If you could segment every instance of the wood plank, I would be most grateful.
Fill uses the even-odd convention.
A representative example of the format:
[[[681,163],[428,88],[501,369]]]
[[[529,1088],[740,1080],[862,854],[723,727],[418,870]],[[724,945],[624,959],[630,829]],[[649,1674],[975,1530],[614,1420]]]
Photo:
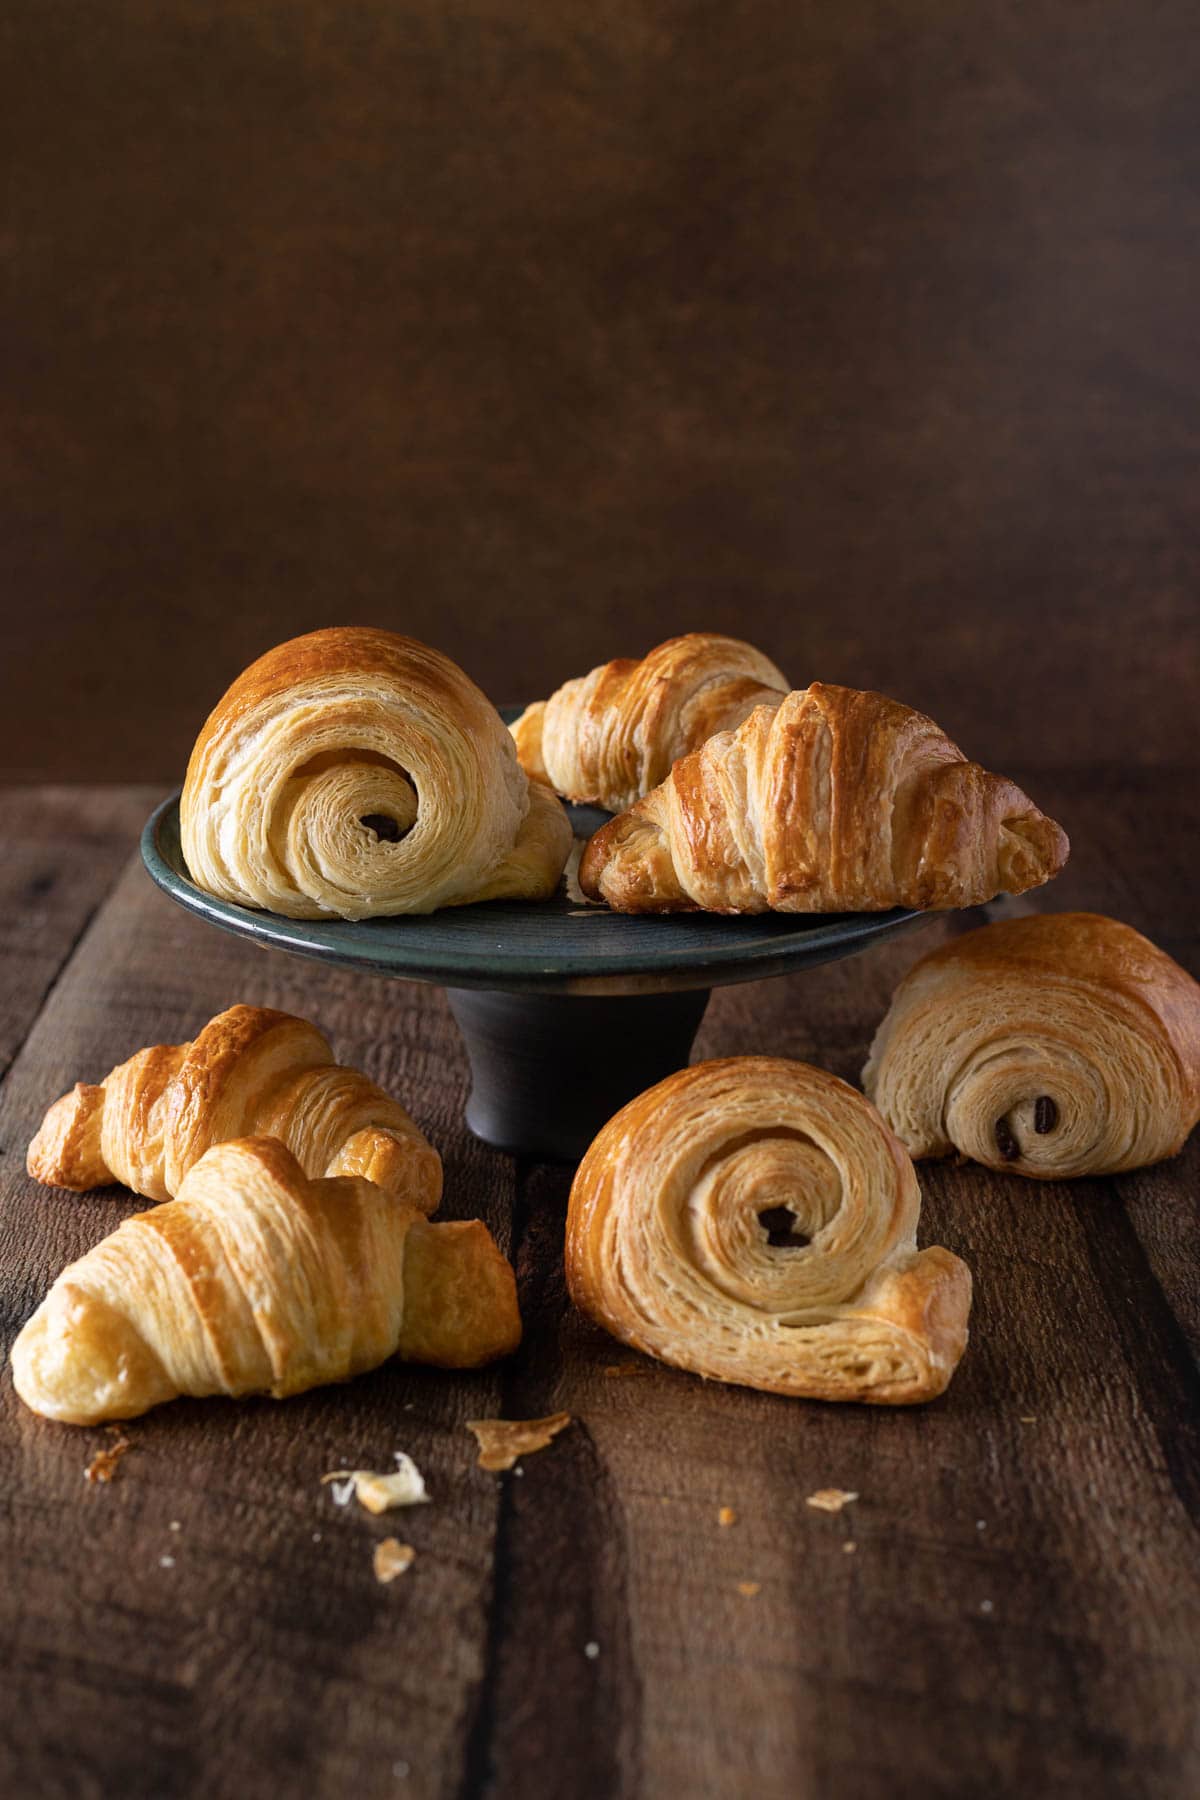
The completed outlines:
[[[0,842],[5,850],[0,862],[0,1076],[2,1080],[39,1007],[69,955],[127,860],[130,841],[135,838],[158,795],[155,789],[44,787],[29,789],[0,789]]]
[[[6,1521],[21,1549],[5,1600],[12,1670],[4,1787],[88,1793],[363,1792],[658,1800],[665,1795],[848,1800],[901,1793],[1184,1796],[1200,1782],[1195,1644],[1200,1630],[1196,1329],[1200,1144],[1169,1165],[1119,1181],[1036,1186],[979,1169],[924,1165],[924,1238],[960,1250],[978,1278],[972,1344],[947,1397],[910,1413],[810,1406],[701,1382],[632,1356],[573,1311],[561,1277],[561,1229],[571,1171],[515,1165],[476,1146],[462,1128],[465,1064],[441,997],[257,951],[178,913],[130,867],[58,981],[0,1093],[0,1236],[4,1326],[9,1337],[61,1263],[103,1233],[129,1204],[111,1194],[70,1201],[29,1184],[17,1155],[45,1103],[76,1075],[96,1075],[140,1042],[180,1037],[236,997],[307,1012],[407,1102],[445,1151],[449,1212],[481,1209],[516,1256],[527,1339],[511,1363],[476,1378],[395,1369],[282,1406],[180,1403],[140,1423],[120,1481],[84,1490],[79,1473],[94,1440],[30,1418],[3,1382]],[[1066,774],[1030,787],[1068,819],[1077,841],[1069,871],[1036,902],[1114,910],[1197,967],[1182,845],[1194,800],[1150,773],[1099,786]],[[766,1049],[819,1061],[853,1079],[896,979],[942,935],[977,922],[964,914],[810,974],[718,993],[696,1049],[705,1056]],[[323,1468],[385,1458],[403,1444],[427,1472],[438,1503],[402,1520],[420,1560],[392,1589],[373,1584],[368,1547],[395,1523],[336,1513],[314,1484]],[[565,1406],[577,1422],[517,1475],[483,1476],[461,1421],[477,1411],[529,1416]],[[812,1512],[804,1496],[829,1484],[862,1494],[839,1518]]]
[[[810,1406],[702,1383],[631,1356],[568,1306],[556,1253],[570,1176],[536,1169],[523,1181],[521,1261],[530,1331],[505,1387],[528,1413],[567,1407],[583,1424],[546,1455],[547,1480],[506,1500],[501,1526],[490,1757],[475,1756],[489,1794],[569,1793],[565,1769],[596,1767],[599,1793],[886,1797],[898,1792],[1185,1795],[1200,1781],[1195,1645],[1200,1625],[1198,1383],[1179,1319],[1197,1311],[1197,1260],[1185,1251],[1200,1226],[1200,1141],[1179,1160],[1122,1181],[1040,1185],[953,1164],[923,1166],[924,1238],[959,1250],[978,1278],[971,1348],[946,1398],[928,1409],[899,1414]],[[1101,785],[1070,776],[1040,782],[1077,830],[1073,865],[1037,903],[1116,911],[1200,967],[1180,879],[1189,820],[1176,784],[1150,774]],[[714,996],[696,1055],[769,1051],[817,1061],[857,1081],[871,1034],[901,973],[944,936],[983,922],[983,913],[944,919],[844,963]],[[806,1494],[828,1484],[859,1491],[862,1499],[837,1518],[807,1508]],[[736,1509],[734,1527],[717,1523],[723,1505]]]
[[[4,1609],[10,1624],[9,1732],[0,1779],[5,1790],[156,1794],[216,1791],[268,1796],[303,1785],[316,1792],[441,1794],[454,1790],[486,1643],[492,1548],[500,1497],[498,1478],[478,1470],[464,1419],[495,1412],[500,1380],[494,1371],[456,1377],[393,1365],[351,1385],[276,1404],[181,1401],[129,1427],[135,1445],[111,1487],[85,1488],[81,1472],[104,1434],[59,1428],[28,1413],[2,1383],[8,1526],[22,1553],[10,1561]],[[399,1093],[446,1152],[446,1216],[482,1214],[505,1243],[514,1176],[509,1159],[484,1152],[461,1128],[466,1064],[440,994],[379,984],[266,953],[209,929],[174,907],[131,864],[50,996],[0,1095],[0,1139],[4,1144],[0,1237],[6,1343],[59,1269],[135,1207],[118,1189],[76,1198],[36,1187],[23,1173],[23,1149],[45,1106],[76,1077],[96,1077],[142,1042],[181,1040],[219,1008],[239,998],[307,1013],[328,1029],[339,1051]],[[425,1472],[436,1504],[400,1516],[399,1533],[419,1548],[413,1571],[386,1589],[372,1577],[371,1548],[397,1521],[335,1508],[317,1478],[330,1467],[383,1466],[403,1446]]]

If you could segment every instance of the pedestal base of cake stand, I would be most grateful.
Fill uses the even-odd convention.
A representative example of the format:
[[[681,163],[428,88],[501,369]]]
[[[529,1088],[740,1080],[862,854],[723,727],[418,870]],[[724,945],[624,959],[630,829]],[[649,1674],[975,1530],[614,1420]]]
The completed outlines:
[[[573,1163],[580,1159],[601,1127],[626,1103],[669,1074],[686,1065],[711,992],[705,988],[662,994],[605,997],[509,993],[449,988],[446,993],[466,1046],[473,1079],[465,1120],[474,1134],[490,1146],[541,1160]]]

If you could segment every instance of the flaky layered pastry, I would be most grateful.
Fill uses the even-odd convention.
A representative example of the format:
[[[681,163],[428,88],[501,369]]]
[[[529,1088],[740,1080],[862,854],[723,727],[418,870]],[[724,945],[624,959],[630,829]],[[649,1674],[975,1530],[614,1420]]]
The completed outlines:
[[[265,654],[236,680],[207,720],[192,752],[180,806],[182,850],[196,885],[225,900],[301,919],[335,915],[349,919],[416,913],[488,899],[549,896],[556,888],[573,840],[565,810],[545,785],[527,780],[499,714],[461,669],[439,652],[408,638],[369,628],[335,628],[299,637]]]
[[[1010,781],[969,762],[934,722],[896,701],[868,692],[816,683],[773,706],[758,706],[735,732],[720,732],[674,766],[659,788],[597,832],[584,851],[578,880],[585,895],[625,912],[713,911],[726,913],[879,911],[898,907],[940,909],[980,904],[1001,892],[1018,894],[1049,879],[1064,865],[1069,848],[1066,835]]]
[[[473,1367],[514,1350],[521,1334],[513,1274],[482,1221],[437,1224],[369,1181],[354,1177],[308,1180],[290,1152],[274,1139],[249,1139],[216,1145],[188,1172],[174,1201],[127,1219],[108,1237],[64,1271],[17,1338],[12,1354],[14,1384],[25,1405],[49,1418],[82,1425],[132,1417],[177,1396],[269,1394],[279,1399],[370,1370],[393,1356],[451,1367]]]
[[[178,1193],[184,1177],[212,1145],[239,1137],[270,1136],[282,1141],[309,1176],[361,1175],[425,1213],[434,1211],[441,1196],[441,1159],[400,1104],[360,1072],[336,1064],[328,1042],[315,1026],[291,1014],[238,1004],[213,1018],[191,1043],[147,1047],[110,1072],[101,1084],[78,1084],[50,1108],[28,1150],[27,1172],[40,1183],[82,1191],[118,1180],[140,1195],[161,1202]]]
[[[1069,913],[1001,921],[955,939],[918,962],[901,983],[875,1037],[863,1077],[865,1089],[915,1158],[961,1155],[993,1167],[1047,1180],[1112,1173],[1148,1165],[1177,1153],[1200,1117],[1200,986],[1176,963],[1131,927],[1097,914]]]
[[[968,1267],[944,1248],[915,1248],[921,1196],[911,1160],[870,1104],[846,1084],[818,1068],[777,1058],[746,1057],[700,1064],[673,1075],[630,1103],[605,1126],[586,1154],[572,1186],[566,1236],[566,1266],[570,1293],[582,1310],[631,1347],[703,1376],[796,1396],[901,1405],[931,1399],[944,1390],[965,1348],[972,1283]]]
[[[747,643],[718,634],[692,633],[665,641],[640,660],[616,659],[562,685],[547,701],[531,704],[511,728],[522,764],[531,777],[542,779],[573,801],[619,811],[633,804],[665,778],[674,762],[717,732],[737,726],[758,703],[778,701],[790,684],[770,660]]]

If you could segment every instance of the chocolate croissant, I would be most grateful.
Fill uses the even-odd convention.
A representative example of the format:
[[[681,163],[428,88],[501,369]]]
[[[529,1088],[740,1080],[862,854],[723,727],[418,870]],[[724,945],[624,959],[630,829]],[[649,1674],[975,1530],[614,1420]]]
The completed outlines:
[[[309,1176],[361,1175],[426,1213],[435,1210],[443,1187],[440,1158],[401,1105],[360,1072],[336,1064],[327,1041],[315,1026],[292,1015],[239,1004],[213,1018],[191,1043],[148,1047],[111,1071],[100,1085],[78,1084],[50,1108],[28,1150],[27,1171],[37,1182],[82,1191],[118,1180],[144,1197],[161,1202],[178,1193],[185,1175],[212,1145],[241,1136],[273,1136],[286,1145]]]
[[[174,1202],[128,1218],[107,1238],[62,1272],[11,1351],[15,1386],[25,1405],[48,1417],[75,1425],[130,1418],[177,1396],[269,1394],[278,1399],[370,1370],[393,1356],[456,1368],[476,1366],[515,1349],[521,1331],[512,1271],[481,1221],[438,1224],[359,1177],[308,1180],[290,1152],[272,1138],[218,1144],[190,1169]]]
[[[566,1234],[566,1275],[575,1304],[614,1335],[638,1350],[704,1376],[794,1396],[898,1405],[929,1400],[944,1390],[965,1348],[972,1286],[968,1268],[945,1248],[915,1248],[921,1196],[910,1158],[869,1103],[847,1085],[819,1068],[775,1058],[745,1057],[700,1064],[673,1075],[630,1103],[605,1126],[587,1152],[572,1186]]]
[[[915,1158],[960,1154],[988,1166],[1046,1180],[1113,1173],[1148,1165],[1177,1153],[1200,1118],[1200,985],[1132,927],[1096,914],[1040,915],[996,923],[956,938],[917,963],[900,984],[874,1040],[863,1077],[865,1089]]]
[[[196,885],[227,901],[296,918],[360,918],[413,913],[496,898],[544,898],[555,891],[573,841],[565,810],[545,785],[528,781],[496,709],[453,661],[414,640],[366,627],[311,632],[265,654],[236,680],[205,723],[190,759],[180,806],[182,850]]]
[[[747,643],[715,633],[692,633],[665,641],[640,660],[616,659],[564,684],[547,701],[531,704],[511,728],[522,764],[531,777],[544,780],[573,801],[619,811],[633,804],[665,778],[674,762],[717,732],[737,726],[758,703],[777,703],[790,684],[771,661]]]
[[[584,894],[624,912],[856,912],[908,908],[954,908],[983,903],[1000,892],[1016,894],[1047,881],[1065,864],[1067,836],[1010,781],[969,762],[935,723],[904,705],[873,693],[815,683],[772,707],[757,707],[735,732],[722,732],[676,763],[666,780],[643,800],[596,832],[584,851],[578,876]]]

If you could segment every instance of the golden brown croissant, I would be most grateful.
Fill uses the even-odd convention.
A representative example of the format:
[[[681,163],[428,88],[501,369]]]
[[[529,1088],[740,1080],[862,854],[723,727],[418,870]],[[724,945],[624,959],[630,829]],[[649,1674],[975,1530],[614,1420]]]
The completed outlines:
[[[361,1175],[426,1213],[439,1203],[442,1181],[441,1160],[401,1105],[361,1073],[335,1063],[328,1043],[315,1025],[272,1009],[236,1005],[212,1019],[191,1043],[148,1047],[110,1072],[101,1085],[78,1084],[50,1108],[28,1151],[27,1172],[41,1183],[81,1191],[118,1180],[145,1197],[161,1202],[178,1193],[186,1173],[213,1144],[244,1136],[274,1136],[286,1145],[309,1175]]]
[[[370,1370],[394,1355],[449,1367],[472,1367],[512,1351],[520,1339],[514,1276],[482,1221],[437,1224],[362,1178],[307,1179],[292,1154],[272,1138],[218,1144],[190,1169],[174,1202],[131,1217],[61,1275],[16,1340],[12,1354],[15,1387],[27,1406],[48,1417],[77,1425],[130,1418],[179,1395],[269,1393],[278,1399]]]
[[[192,752],[180,806],[181,843],[189,871],[198,886],[223,899],[296,918],[336,915],[349,919],[411,913],[503,897],[543,898],[554,892],[571,848],[573,835],[564,809],[545,785],[527,780],[499,714],[461,669],[440,653],[408,638],[365,627],[312,632],[269,651],[240,676],[211,713]]]
[[[1067,858],[1068,838],[1012,782],[970,763],[933,722],[898,702],[867,692],[816,683],[788,695],[777,708],[758,707],[735,732],[722,732],[676,763],[666,780],[647,797],[597,832],[584,851],[579,876],[582,892],[623,912],[713,911],[730,913],[878,911],[899,907],[939,909],[980,904],[999,892],[1020,893],[1056,874]]]
[[[736,727],[758,703],[777,703],[790,684],[771,661],[747,643],[715,633],[692,633],[665,641],[640,660],[616,659],[562,685],[548,701],[532,704],[511,727],[522,765],[530,776],[544,780],[573,801],[620,811],[664,780],[674,762],[718,731]]]
[[[944,1390],[965,1348],[972,1279],[965,1265],[944,1248],[915,1249],[921,1196],[910,1159],[871,1106],[854,1090],[821,1069],[781,1059],[750,1056],[700,1064],[673,1075],[630,1103],[605,1126],[586,1154],[572,1186],[566,1236],[567,1285],[580,1309],[633,1348],[708,1377],[791,1395],[892,1405],[929,1400]]]
[[[867,1092],[916,1158],[961,1154],[997,1169],[1048,1179],[1111,1173],[1147,1165],[1177,1153],[1200,1117],[1200,986],[1170,958],[1129,926],[1096,914],[1070,913],[1001,921],[955,939],[916,964],[900,984],[873,1043],[863,1079]]]

